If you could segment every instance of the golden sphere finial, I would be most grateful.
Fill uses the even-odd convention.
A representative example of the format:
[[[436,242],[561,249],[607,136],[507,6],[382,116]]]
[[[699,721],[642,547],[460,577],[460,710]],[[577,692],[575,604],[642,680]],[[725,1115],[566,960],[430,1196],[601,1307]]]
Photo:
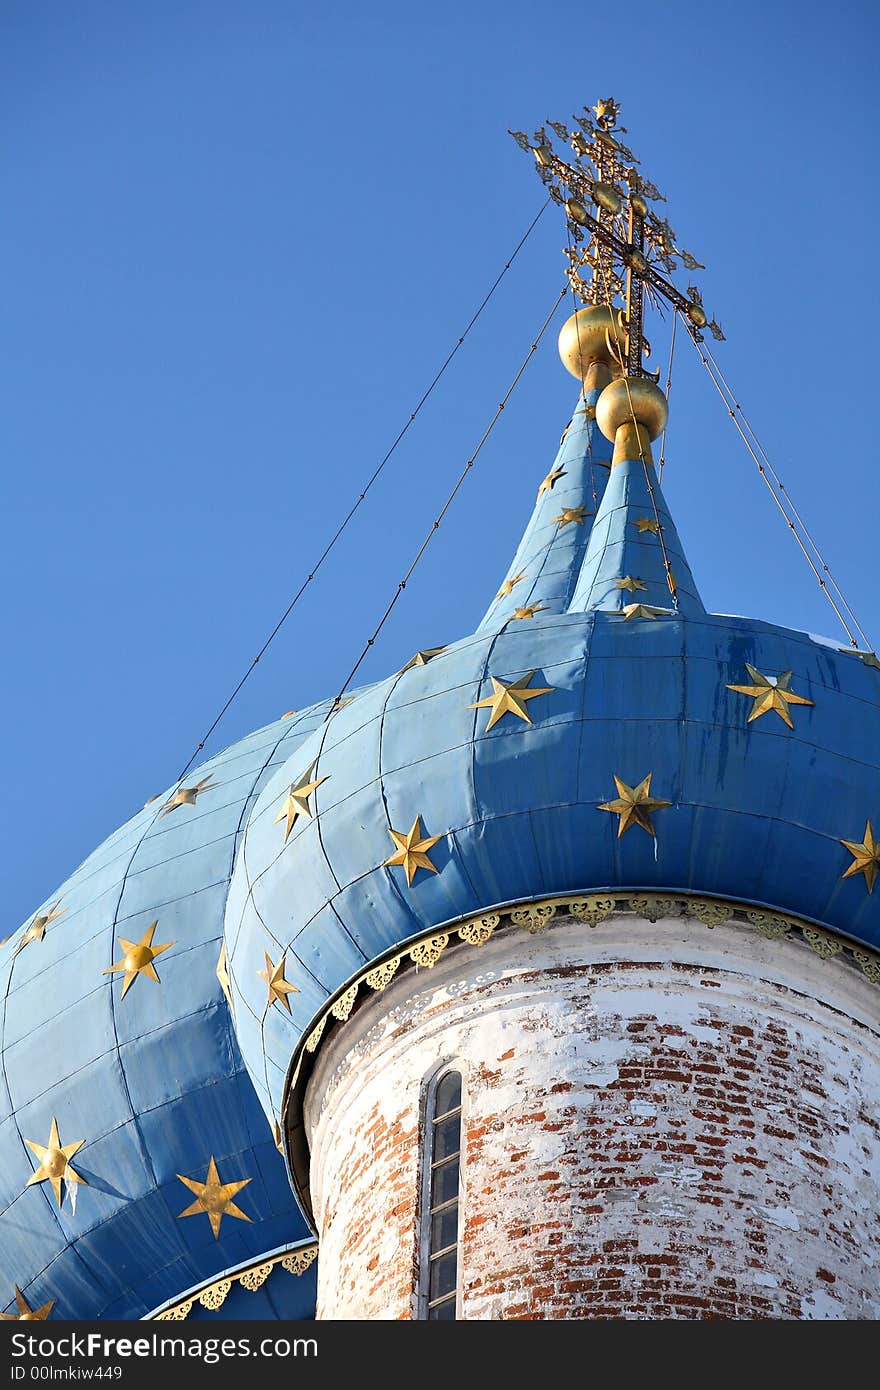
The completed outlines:
[[[668,417],[668,406],[665,395],[653,381],[639,377],[623,377],[610,383],[602,392],[596,404],[596,422],[605,437],[615,443],[612,464],[640,458],[652,463],[650,443],[664,431]]]
[[[585,379],[592,364],[600,362],[612,367],[618,366],[624,350],[623,337],[614,314],[606,306],[586,306],[570,316],[563,325],[559,335],[558,348],[561,360],[568,371],[580,381]]]

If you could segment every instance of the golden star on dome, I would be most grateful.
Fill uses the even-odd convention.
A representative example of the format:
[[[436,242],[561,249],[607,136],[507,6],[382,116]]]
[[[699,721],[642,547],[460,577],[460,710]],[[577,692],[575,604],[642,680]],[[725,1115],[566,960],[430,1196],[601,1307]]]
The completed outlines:
[[[356,699],[356,695],[343,695],[335,698],[332,704],[330,712],[335,713],[340,711]]]
[[[25,1139],[25,1142],[40,1160],[39,1165],[28,1180],[26,1186],[49,1181],[60,1208],[62,1203],[63,1183],[88,1185],[87,1180],[78,1175],[69,1162],[86,1141],[82,1140],[65,1146],[61,1145],[56,1118],[52,1117],[50,1133],[46,1146]]]
[[[487,732],[507,714],[513,714],[529,724],[532,722],[526,706],[528,701],[542,695],[553,692],[554,687],[544,687],[530,688],[530,683],[535,673],[534,669],[526,675],[508,683],[500,680],[492,676],[493,694],[467,706],[473,709],[485,707],[492,709],[486,728]]]
[[[877,654],[872,651],[863,654],[861,659],[865,665],[875,669],[880,670],[880,660],[877,655]]]
[[[42,942],[47,928],[51,923],[61,916],[66,909],[60,908],[60,900],[46,913],[35,916],[22,937],[19,946],[19,950],[23,949],[29,942]]]
[[[282,714],[281,718],[286,719],[292,717],[298,713],[298,709],[289,709]]]
[[[257,972],[258,976],[266,982],[268,989],[267,1009],[275,1002],[279,1003],[291,1014],[290,1004],[287,995],[300,992],[297,987],[286,981],[285,974],[286,952],[284,952],[277,963],[273,964],[268,953],[264,951],[265,968]]]
[[[596,414],[596,409],[594,404],[586,403],[574,413],[584,415],[586,419],[590,421],[595,420]]]
[[[508,579],[506,579],[500,588],[496,596],[496,601],[504,597],[509,596],[516,584],[520,583],[525,577],[525,573],[521,572]]]
[[[406,664],[399,673],[402,674],[413,668],[427,665],[432,659],[446,650],[447,646],[441,646],[436,648],[419,650],[415,654]]]
[[[874,885],[880,872],[880,842],[875,838],[870,820],[866,824],[863,842],[851,842],[844,840],[839,841],[853,855],[853,862],[842,875],[843,879],[860,873],[864,875],[868,893],[872,893]]]
[[[568,524],[572,523],[583,526],[585,515],[593,515],[586,511],[584,505],[572,508],[563,508],[560,514],[552,519],[554,522],[558,522],[561,530]]]
[[[815,705],[812,700],[794,693],[790,688],[793,673],[787,670],[774,680],[764,675],[746,661],[746,669],[752,680],[752,685],[727,684],[728,689],[751,697],[754,702],[746,722],[750,722],[774,710],[791,729],[794,725],[788,707],[793,704],[808,706]]]
[[[648,532],[654,535],[659,535],[659,523],[655,518],[639,517],[629,524],[636,526],[640,534]]]
[[[160,813],[160,817],[164,817],[183,805],[192,806],[196,804],[197,797],[206,790],[213,790],[217,789],[209,784],[213,781],[210,775],[191,786],[183,786],[177,789],[164,805]]]
[[[221,948],[215,971],[217,978],[230,1009],[234,1015],[234,1001],[232,996],[228,966],[226,945],[225,940],[221,943]]]
[[[28,1321],[47,1320],[56,1300],[51,1300],[38,1308],[31,1308],[17,1284],[14,1286],[16,1307],[17,1311],[13,1313],[6,1313],[0,1312],[0,1320],[15,1320]]]
[[[545,605],[537,604],[516,608],[510,620],[526,620],[531,618],[537,613],[548,610]]]
[[[542,495],[546,492],[551,492],[557,480],[566,475],[566,470],[562,469],[554,469],[545,476],[538,489],[536,501],[539,501]]]
[[[616,587],[621,590],[625,590],[632,593],[639,591],[646,591],[646,586],[641,579],[630,576],[625,576],[614,581]]]
[[[635,619],[646,619],[655,620],[662,613],[668,612],[670,610],[665,610],[641,603],[634,602],[626,605],[622,608],[623,620],[628,621]]]
[[[443,837],[439,836],[422,836],[421,816],[417,815],[410,831],[405,833],[389,827],[388,831],[397,848],[395,853],[383,862],[387,866],[403,865],[409,887],[412,885],[417,870],[421,868],[434,873],[439,872],[428,857],[428,851]]]
[[[650,835],[655,836],[652,820],[652,814],[673,804],[669,801],[650,796],[650,786],[653,773],[649,773],[634,789],[615,774],[614,779],[619,796],[612,801],[600,805],[598,809],[619,815],[618,834],[619,839],[631,826],[638,825]]]
[[[101,974],[124,973],[124,981],[120,998],[124,999],[127,992],[140,973],[159,984],[160,979],[153,963],[156,958],[176,943],[172,942],[152,946],[154,934],[159,922],[154,921],[139,942],[135,943],[119,937],[120,944],[125,952],[123,959],[101,972]]]
[[[299,781],[291,786],[286,800],[274,823],[278,823],[286,820],[284,842],[286,844],[297,818],[301,815],[312,819],[313,813],[309,805],[309,798],[315,790],[327,780],[326,776],[314,780],[310,780],[317,764],[315,760]]]
[[[208,1167],[206,1181],[202,1183],[177,1173],[178,1179],[196,1195],[196,1200],[187,1208],[179,1214],[178,1219],[201,1213],[208,1215],[214,1237],[218,1239],[223,1216],[230,1216],[247,1221],[252,1221],[232,1200],[251,1180],[250,1178],[225,1184],[221,1184],[215,1160],[212,1154]]]

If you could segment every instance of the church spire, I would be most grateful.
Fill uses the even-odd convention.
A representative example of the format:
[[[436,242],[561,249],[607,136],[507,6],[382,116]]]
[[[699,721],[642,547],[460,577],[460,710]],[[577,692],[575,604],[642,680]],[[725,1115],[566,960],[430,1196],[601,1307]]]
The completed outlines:
[[[611,447],[596,425],[596,404],[602,392],[611,381],[619,345],[611,312],[598,306],[576,313],[564,324],[559,337],[559,352],[565,366],[582,384],[572,418],[564,430],[554,462],[540,482],[533,514],[507,573],[478,630],[491,630],[541,611],[563,612],[568,608],[577,585],[595,517],[603,497],[611,465]]]
[[[664,430],[667,416],[666,400],[659,388],[644,378],[621,377],[603,391],[597,407],[597,421],[604,434],[614,441],[611,476],[594,524],[570,610],[631,610],[635,607],[703,614],[704,608],[654,468],[650,442]],[[652,611],[637,616],[657,616]]]
[[[720,325],[708,321],[699,289],[691,284],[685,296],[667,276],[679,264],[691,271],[702,267],[695,257],[677,247],[673,230],[649,205],[664,196],[638,169],[639,161],[620,139],[619,106],[610,96],[574,119],[578,130],[550,121],[547,126],[575,153],[573,161],[559,157],[544,126],[529,140],[522,132],[511,132],[520,145],[533,153],[538,171],[552,198],[564,207],[568,219],[567,276],[580,307],[563,326],[558,346],[565,366],[584,383],[578,410],[593,418],[580,425],[578,411],[565,433],[558,457],[539,490],[536,508],[507,576],[480,627],[496,627],[539,611],[638,610],[705,612],[655,472],[651,444],[666,429],[667,402],[645,360],[652,352],[644,331],[645,301],[682,315],[692,336],[699,342],[704,328],[722,339]],[[596,460],[600,452],[611,474],[596,487]],[[614,445],[610,461],[603,451]]]

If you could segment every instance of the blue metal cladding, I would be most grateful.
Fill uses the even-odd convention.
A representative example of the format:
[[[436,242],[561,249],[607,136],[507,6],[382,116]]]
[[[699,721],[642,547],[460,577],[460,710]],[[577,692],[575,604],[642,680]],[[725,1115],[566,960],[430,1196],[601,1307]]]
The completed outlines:
[[[664,562],[664,553],[675,580],[678,611],[697,614],[705,611],[654,469],[640,461],[626,461],[614,467],[596,517],[571,604],[572,611],[620,608],[632,602],[661,607],[670,607],[672,599]],[[622,589],[616,580],[631,580],[639,587]],[[657,534],[645,528],[645,523],[659,528]]]
[[[592,418],[599,391],[591,391],[580,394],[571,421],[564,433],[549,476],[561,469],[562,475],[538,496],[534,511],[505,579],[509,581],[524,575],[509,594],[492,601],[477,631],[500,629],[511,617],[517,607],[540,604],[550,611],[561,612],[568,607],[580,572],[595,517],[607,484],[612,446],[601,433]],[[582,519],[561,524],[556,519],[567,509],[583,509]]]
[[[424,930],[510,900],[603,888],[673,890],[728,897],[788,911],[880,948],[880,892],[869,896],[863,876],[841,878],[852,859],[839,839],[861,839],[867,817],[880,821],[880,675],[857,658],[805,634],[754,621],[695,613],[628,620],[616,610],[539,616],[457,642],[436,658],[378,685],[307,738],[290,761],[267,781],[251,813],[233,878],[226,927],[239,1040],[266,1113],[280,1114],[285,1072],[293,1050],[325,1001],[365,965]],[[726,687],[747,682],[746,661],[770,677],[792,670],[792,689],[816,703],[793,709],[793,730],[773,711],[749,723],[753,700]],[[597,808],[615,795],[615,774],[633,786],[650,772],[653,794],[673,803],[654,817],[656,841],[636,826],[618,839],[617,817]],[[531,724],[508,715],[487,731],[488,710],[468,707],[491,691],[491,676],[507,681],[535,670],[533,685],[554,688],[528,704]],[[402,868],[384,864],[394,849],[388,829],[407,831],[418,814],[424,834],[441,838],[429,853],[438,873],[419,870],[410,888]],[[317,759],[316,775],[328,778],[314,794],[314,817],[298,821],[286,845],[276,818],[292,781]],[[258,973],[266,950],[274,960],[286,953],[286,978],[297,986],[289,1013],[267,1002]]]
[[[194,1284],[215,1278],[227,1268],[300,1239],[308,1232],[290,1191],[285,1166],[245,1070],[230,1013],[216,974],[229,879],[246,816],[265,782],[322,720],[326,705],[262,729],[204,764],[187,782],[212,779],[193,805],[160,815],[165,796],[153,802],[107,840],[51,895],[41,912],[60,900],[64,913],[48,925],[43,939],[20,947],[24,928],[13,934],[0,953],[2,1068],[0,1075],[0,1252],[3,1307],[11,1308],[14,1283],[34,1307],[54,1298],[54,1317],[138,1317]],[[38,1163],[24,1140],[46,1144],[54,1116],[63,1144],[85,1140],[72,1165],[89,1184],[77,1187],[75,1211],[68,1190],[60,1210],[48,1183],[26,1186]],[[236,1200],[249,1221],[224,1216],[216,1241],[206,1215],[178,1218],[194,1196],[177,1178],[178,1172],[202,1182],[213,1154],[222,1182],[251,1179]],[[139,941],[156,920],[155,943],[175,943],[155,960],[160,984],[139,975],[122,1000],[122,976],[101,973],[126,954],[120,940]]]

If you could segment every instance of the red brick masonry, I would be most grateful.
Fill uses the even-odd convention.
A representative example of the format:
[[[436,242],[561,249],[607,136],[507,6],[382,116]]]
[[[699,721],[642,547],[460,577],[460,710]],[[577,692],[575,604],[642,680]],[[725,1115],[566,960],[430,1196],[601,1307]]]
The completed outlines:
[[[876,990],[845,963],[821,961],[800,941],[768,942],[742,927],[707,928],[680,918],[652,925],[621,917],[594,930],[564,921],[536,937],[507,932],[484,947],[451,949],[432,972],[408,973],[354,1015],[322,1053],[309,1093],[313,1138],[313,1193],[321,1230],[319,1317],[413,1317],[418,1264],[420,1113],[426,1077],[443,1061],[463,1069],[466,1089],[459,1312],[461,1318],[876,1318],[880,1313],[880,1075]]]

